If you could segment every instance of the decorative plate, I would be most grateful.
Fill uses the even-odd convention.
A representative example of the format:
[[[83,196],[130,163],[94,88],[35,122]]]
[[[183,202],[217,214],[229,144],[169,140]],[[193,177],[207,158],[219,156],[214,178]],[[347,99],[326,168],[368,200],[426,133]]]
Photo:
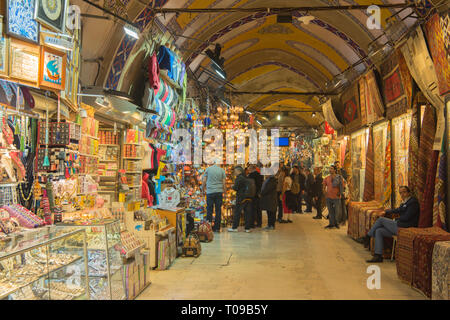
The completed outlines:
[[[46,26],[50,28],[58,31],[64,34],[65,28],[66,16],[67,14],[68,0],[36,0],[36,6],[34,16],[37,21]]]

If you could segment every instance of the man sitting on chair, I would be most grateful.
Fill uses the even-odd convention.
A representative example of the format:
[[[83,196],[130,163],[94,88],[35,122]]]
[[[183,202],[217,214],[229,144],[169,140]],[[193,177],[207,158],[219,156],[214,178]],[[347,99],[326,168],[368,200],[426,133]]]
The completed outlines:
[[[398,234],[398,228],[402,228],[417,227],[420,213],[420,206],[418,200],[412,196],[409,187],[405,186],[400,186],[399,192],[403,201],[397,209],[386,210],[385,213],[389,214],[391,213],[400,215],[400,218],[394,220],[384,217],[379,218],[372,227],[368,233],[368,235],[364,237],[364,243],[367,247],[371,237],[375,237],[375,245],[374,256],[371,260],[367,260],[368,263],[383,262],[383,253],[384,237],[391,237]]]

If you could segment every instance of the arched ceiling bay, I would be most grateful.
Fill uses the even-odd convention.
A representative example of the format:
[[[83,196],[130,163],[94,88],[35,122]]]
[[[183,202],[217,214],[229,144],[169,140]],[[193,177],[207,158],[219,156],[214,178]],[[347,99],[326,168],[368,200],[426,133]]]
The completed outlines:
[[[376,38],[384,39],[383,30],[369,30],[366,26],[368,15],[364,10],[342,11],[319,11],[308,13],[315,18],[307,25],[297,19],[307,14],[303,12],[293,12],[293,22],[288,24],[277,24],[276,16],[270,12],[249,13],[241,12],[205,14],[194,14],[186,13],[158,15],[158,23],[175,35],[176,43],[188,66],[194,72],[201,66],[207,67],[211,62],[203,53],[208,48],[214,48],[210,43],[218,43],[223,46],[222,55],[225,59],[225,69],[228,79],[238,91],[255,91],[278,90],[304,92],[315,91],[324,91],[326,82],[368,54],[368,45]],[[84,39],[83,58],[92,59],[100,56],[104,59],[98,72],[88,63],[83,80],[87,84],[91,84],[95,78],[106,87],[120,89],[121,84],[131,82],[123,80],[123,70],[125,65],[130,65],[128,58],[133,57],[140,43],[123,36],[123,32],[116,32],[123,27],[106,20],[104,24],[97,21],[85,19],[83,33]],[[120,9],[115,12],[138,24],[142,32],[150,27],[154,14],[152,7],[178,8],[287,7],[336,5],[399,3],[404,0],[186,0],[114,0]],[[233,99],[253,110],[267,110],[278,109],[282,106],[300,110],[319,110],[318,97],[284,95],[274,96],[242,95]],[[320,116],[312,118],[309,112],[299,112],[294,115],[302,124],[317,125],[324,119]],[[103,14],[99,10],[87,5],[81,0],[74,0],[75,4],[79,4],[83,12],[94,14]],[[381,9],[381,25],[385,27],[385,19],[400,9]],[[364,71],[365,65],[359,64],[360,71]],[[103,4],[112,0],[98,0]],[[399,16],[408,14],[410,8]],[[197,40],[177,36],[193,37]],[[134,76],[128,72],[127,77]],[[406,24],[414,22],[407,20]]]

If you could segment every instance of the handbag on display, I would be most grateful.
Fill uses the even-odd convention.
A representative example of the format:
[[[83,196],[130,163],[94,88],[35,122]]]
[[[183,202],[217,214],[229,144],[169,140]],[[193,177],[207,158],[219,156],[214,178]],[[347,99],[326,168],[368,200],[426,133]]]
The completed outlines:
[[[196,257],[200,256],[201,252],[201,244],[199,239],[196,233],[194,232],[190,234],[189,234],[184,243],[182,250],[182,256],[185,257]]]
[[[199,225],[197,233],[200,241],[203,242],[211,242],[214,238],[214,234],[212,230],[211,224],[208,222],[204,222]]]

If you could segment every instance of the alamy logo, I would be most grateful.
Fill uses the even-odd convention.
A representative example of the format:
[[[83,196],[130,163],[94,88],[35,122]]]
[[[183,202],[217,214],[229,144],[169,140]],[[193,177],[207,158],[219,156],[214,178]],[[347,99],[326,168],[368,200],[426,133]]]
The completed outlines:
[[[253,129],[248,130],[236,129],[232,130],[228,128],[225,135],[225,160],[227,165],[233,165],[257,164],[259,161],[264,167],[261,168],[261,175],[274,175],[277,171],[279,167],[279,147],[275,144],[279,137],[279,129],[271,129],[271,142],[269,143],[266,129],[262,129],[257,132]],[[224,138],[222,130],[211,128],[205,131],[202,136],[203,126],[197,123],[194,127],[194,138],[187,129],[177,129],[173,131],[172,138],[172,143],[174,147],[172,154],[172,161],[176,164],[192,164],[199,165],[203,163],[210,164],[223,164],[224,156],[223,152],[224,144]],[[268,153],[268,146],[270,143],[270,157]],[[204,141],[207,145],[203,148]],[[192,155],[192,145],[193,147],[193,158]]]
[[[380,30],[381,28],[381,13],[380,8],[376,5],[372,5],[367,8],[367,14],[369,14],[369,16],[366,23],[368,29],[371,30],[377,29]]]
[[[377,289],[381,289],[381,271],[379,266],[375,265],[369,265],[367,269],[366,274],[372,274],[368,277],[366,285],[369,290]]]

